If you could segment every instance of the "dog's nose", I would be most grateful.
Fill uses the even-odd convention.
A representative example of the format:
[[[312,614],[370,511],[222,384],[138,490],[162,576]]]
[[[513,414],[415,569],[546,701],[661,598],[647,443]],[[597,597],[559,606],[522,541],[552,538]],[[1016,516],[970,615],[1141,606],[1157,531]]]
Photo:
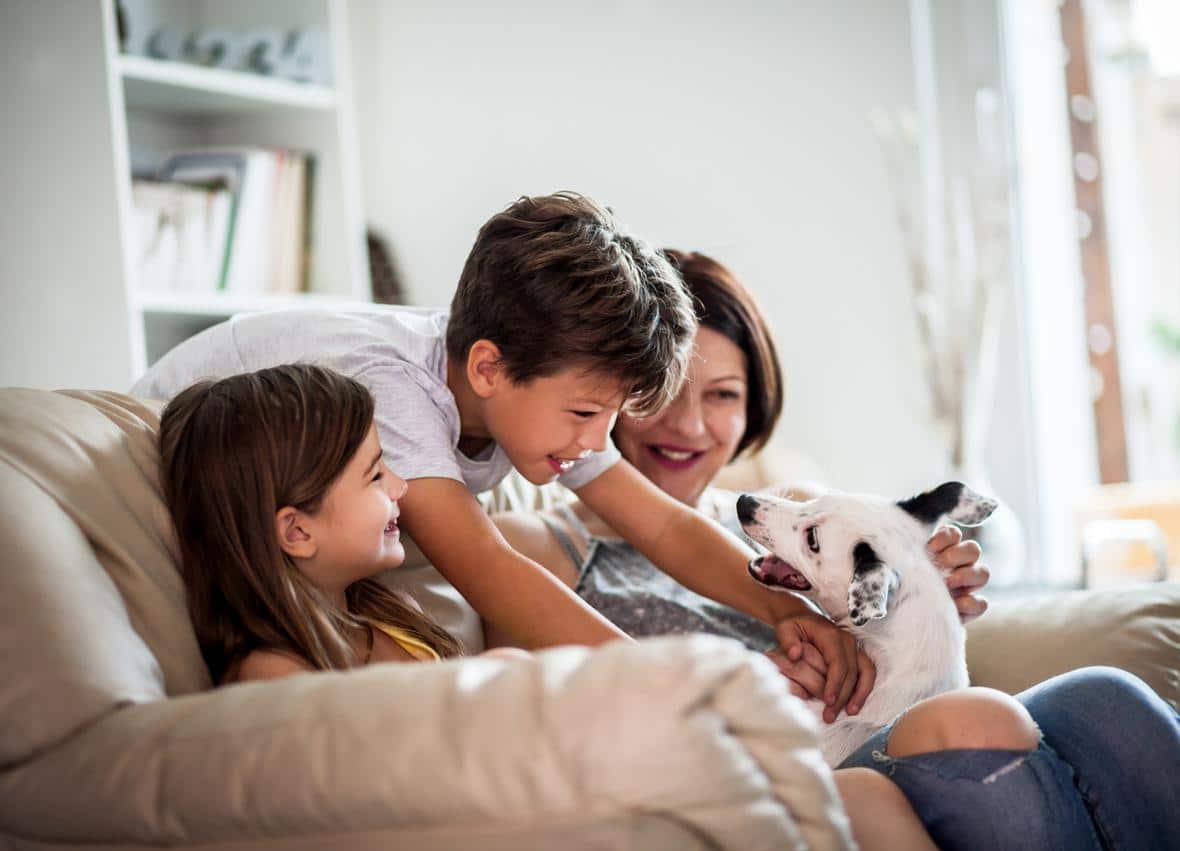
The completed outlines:
[[[758,505],[758,501],[753,497],[747,494],[742,494],[737,501],[737,514],[740,522],[745,523],[753,522],[755,511]]]

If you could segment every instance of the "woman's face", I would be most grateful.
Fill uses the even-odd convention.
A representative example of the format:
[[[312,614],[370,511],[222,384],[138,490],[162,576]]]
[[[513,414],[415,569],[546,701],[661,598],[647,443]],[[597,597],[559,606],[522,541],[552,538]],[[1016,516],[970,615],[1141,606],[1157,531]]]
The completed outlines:
[[[621,416],[613,434],[615,443],[625,458],[666,493],[687,504],[696,506],[703,491],[733,455],[746,429],[747,385],[747,363],[741,349],[727,337],[710,328],[701,326],[696,336],[694,350],[683,389],[673,402],[658,415],[641,419]]]

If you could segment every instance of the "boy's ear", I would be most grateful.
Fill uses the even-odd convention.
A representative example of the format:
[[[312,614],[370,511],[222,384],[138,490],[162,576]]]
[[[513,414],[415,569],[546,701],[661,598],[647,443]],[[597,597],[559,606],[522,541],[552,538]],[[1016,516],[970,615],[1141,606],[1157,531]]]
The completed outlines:
[[[280,548],[291,557],[304,559],[313,557],[317,551],[317,545],[305,522],[306,515],[294,507],[286,506],[276,512],[275,523]]]
[[[503,372],[503,364],[500,350],[497,345],[487,339],[480,339],[473,343],[469,350],[467,358],[467,377],[473,391],[482,398],[486,398],[495,390]]]

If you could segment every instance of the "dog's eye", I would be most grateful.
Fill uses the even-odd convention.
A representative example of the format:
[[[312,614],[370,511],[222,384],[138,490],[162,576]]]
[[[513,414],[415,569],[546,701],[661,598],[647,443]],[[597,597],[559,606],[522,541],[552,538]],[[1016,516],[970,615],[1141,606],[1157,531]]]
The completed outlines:
[[[816,553],[820,553],[820,545],[818,539],[817,526],[814,525],[807,528],[805,534],[807,547],[813,552]]]

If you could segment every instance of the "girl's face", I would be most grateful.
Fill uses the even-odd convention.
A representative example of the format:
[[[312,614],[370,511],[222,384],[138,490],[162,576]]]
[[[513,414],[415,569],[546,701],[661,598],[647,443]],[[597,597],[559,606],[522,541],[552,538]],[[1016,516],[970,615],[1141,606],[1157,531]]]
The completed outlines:
[[[726,336],[703,325],[698,331],[685,383],[677,398],[658,415],[641,419],[622,416],[614,432],[615,443],[625,458],[643,474],[668,494],[691,506],[696,506],[703,491],[734,454],[746,429],[747,385],[747,363],[742,350]]]
[[[371,425],[367,437],[328,491],[319,511],[304,518],[316,549],[313,558],[299,561],[301,568],[311,581],[326,592],[336,592],[359,580],[400,565],[406,557],[397,522],[399,511],[397,503],[407,490],[407,483],[385,466],[375,425]]]

